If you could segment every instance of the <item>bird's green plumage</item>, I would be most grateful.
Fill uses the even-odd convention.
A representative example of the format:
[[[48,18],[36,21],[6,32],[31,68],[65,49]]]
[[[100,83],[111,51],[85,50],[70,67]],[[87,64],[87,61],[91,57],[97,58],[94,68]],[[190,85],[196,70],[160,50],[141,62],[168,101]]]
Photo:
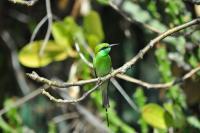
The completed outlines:
[[[102,44],[97,45],[95,51],[95,58],[93,59],[93,63],[95,71],[97,77],[101,77],[106,75],[110,73],[112,66],[111,59],[109,55],[109,53],[111,49],[110,45],[106,43],[102,43]],[[107,88],[108,90],[109,81],[105,81],[99,88],[102,92],[102,102],[103,106],[107,109],[109,106],[109,102]]]
[[[106,75],[110,73],[112,68],[112,64],[111,59],[109,55],[109,53],[111,49],[112,45],[113,46],[117,44],[113,44],[109,45],[108,43],[103,43],[98,45],[97,45],[95,49],[95,56],[93,60],[93,66],[95,71],[96,77],[101,77]],[[99,88],[102,92],[102,102],[103,106],[106,110],[106,113],[107,123],[109,127],[109,124],[107,108],[109,108],[109,104],[108,91],[109,82],[111,82],[108,80],[106,81],[102,84],[99,87]]]

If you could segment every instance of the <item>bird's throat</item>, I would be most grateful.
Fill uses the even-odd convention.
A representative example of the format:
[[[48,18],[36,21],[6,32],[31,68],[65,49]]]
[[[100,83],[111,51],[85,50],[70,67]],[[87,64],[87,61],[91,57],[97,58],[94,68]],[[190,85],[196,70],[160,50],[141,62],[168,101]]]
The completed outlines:
[[[105,49],[106,50],[102,50],[98,52],[98,55],[101,56],[108,56],[110,51]]]

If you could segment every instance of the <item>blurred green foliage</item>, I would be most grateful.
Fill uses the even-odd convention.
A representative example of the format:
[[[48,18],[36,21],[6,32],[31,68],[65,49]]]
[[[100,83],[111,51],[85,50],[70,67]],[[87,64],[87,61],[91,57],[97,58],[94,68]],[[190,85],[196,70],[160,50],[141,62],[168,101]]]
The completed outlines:
[[[112,87],[110,90],[111,96],[109,112],[110,128],[113,132],[127,133],[140,132],[145,133],[152,132],[165,133],[172,129],[175,132],[181,132],[185,133],[194,132],[200,132],[199,110],[195,112],[194,106],[199,106],[199,99],[191,104],[188,103],[188,95],[184,89],[190,89],[192,94],[193,83],[200,80],[200,74],[192,76],[189,83],[178,84],[167,89],[161,89],[152,92],[141,87],[135,86],[134,87],[125,85],[125,90],[128,91],[133,100],[139,108],[139,113],[133,110],[128,106],[126,107],[116,95]],[[73,65],[77,67],[73,77],[77,80],[93,78],[94,72],[82,61],[74,47],[75,42],[78,42],[81,51],[90,62],[92,60],[89,53],[93,53],[95,45],[108,40],[105,27],[107,21],[103,20],[105,14],[100,10],[94,10],[96,6],[103,9],[109,6],[109,0],[98,0],[96,1],[89,1],[93,9],[85,15],[80,17],[81,21],[70,16],[66,16],[63,20],[53,22],[52,31],[52,39],[48,41],[43,56],[39,56],[39,52],[44,40],[37,40],[23,46],[18,55],[21,64],[30,68],[36,68],[47,67],[54,62],[60,62],[70,58],[73,58]],[[148,79],[148,77],[155,77],[150,81],[163,82],[169,82],[181,77],[190,70],[200,65],[200,51],[199,38],[200,34],[198,26],[194,26],[169,37],[158,43],[155,48],[152,55],[147,55],[153,57],[144,57],[144,61],[154,62],[155,69],[150,71],[150,75],[141,76],[142,74],[136,75],[138,69],[141,73],[151,67],[141,63],[139,67],[137,66],[129,73],[142,79]],[[119,10],[129,17],[134,21],[141,23],[147,24],[158,30],[160,33],[170,28],[187,22],[195,18],[197,13],[189,7],[188,3],[181,0],[164,0],[160,1],[150,0],[143,0],[137,1],[125,0],[120,2]],[[121,48],[115,56],[123,54],[125,59],[135,55],[137,48],[140,49],[158,33],[153,33],[136,23],[133,28],[130,26],[121,30],[126,34],[128,28],[130,36],[124,37],[122,43],[124,51],[129,53],[122,53]],[[7,120],[0,118],[0,127],[5,132],[13,132],[14,130],[21,132],[25,127],[17,109],[13,109],[6,114]],[[91,101],[88,101],[95,109],[100,117],[105,120],[105,111],[102,107],[101,98],[101,93],[97,91],[91,94]],[[48,124],[49,132],[52,133],[56,132],[58,127],[51,120]],[[13,102],[10,98],[5,104],[5,108],[10,106]],[[83,87],[84,92],[91,89],[92,85],[87,85]],[[113,23],[119,23],[127,26],[120,17],[120,22],[110,22]],[[196,89],[199,89],[200,84],[199,82]],[[124,116],[130,117],[127,121]],[[193,95],[200,96],[198,93]]]
[[[33,131],[23,124],[22,119],[17,109],[14,108],[12,109],[8,112],[6,114],[7,121],[5,121],[1,116],[0,119],[0,129],[4,130],[3,131],[3,132],[8,133],[13,133],[24,132],[28,132],[32,133]],[[7,99],[4,104],[4,108],[9,108],[13,106],[15,100],[13,99]]]

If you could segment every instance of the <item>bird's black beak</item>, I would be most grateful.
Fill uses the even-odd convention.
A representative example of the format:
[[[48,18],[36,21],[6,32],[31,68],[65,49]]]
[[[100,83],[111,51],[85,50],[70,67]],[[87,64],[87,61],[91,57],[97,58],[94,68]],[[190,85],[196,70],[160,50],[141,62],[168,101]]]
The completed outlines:
[[[110,47],[118,45],[119,44],[110,44]]]

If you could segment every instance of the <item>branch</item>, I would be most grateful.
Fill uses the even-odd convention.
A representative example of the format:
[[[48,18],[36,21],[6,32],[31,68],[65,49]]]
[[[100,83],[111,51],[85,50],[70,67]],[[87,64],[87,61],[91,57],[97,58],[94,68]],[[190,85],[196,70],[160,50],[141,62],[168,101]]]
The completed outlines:
[[[132,82],[147,88],[152,88],[156,89],[161,88],[168,88],[185,80],[189,78],[193,75],[200,70],[200,66],[197,66],[199,67],[193,69],[189,72],[187,73],[180,79],[175,80],[167,83],[161,84],[152,84],[133,78],[126,75],[121,74],[117,74],[116,77],[120,78],[126,81]],[[58,99],[51,95],[49,92],[45,91],[45,89],[42,89],[42,94],[46,96],[52,101],[59,103],[74,103],[79,102],[83,100],[89,95],[97,89],[105,80],[104,81],[100,81],[97,77],[97,81],[99,81],[99,83],[94,87],[88,91],[83,94],[80,98],[76,99]],[[58,82],[52,81],[51,81],[47,79],[37,76],[39,75],[34,75],[36,76],[35,80],[38,81],[45,82],[50,86]],[[136,106],[130,99],[126,99],[134,110],[138,111],[137,107]],[[123,91],[125,90],[117,88],[123,96],[125,95],[126,97],[124,98],[130,98],[126,96],[127,94]],[[118,84],[115,79],[111,80],[114,84]],[[80,85],[87,84],[80,81],[78,81]],[[70,84],[68,82],[68,85],[78,85],[74,83]],[[83,80],[88,82],[90,80]],[[60,84],[55,84],[58,85],[62,85],[62,83]]]
[[[134,83],[140,85],[149,89],[150,88],[158,89],[161,88],[168,88],[179,83],[180,83],[189,78],[200,70],[200,66],[197,66],[199,67],[193,69],[184,75],[181,79],[177,79],[167,83],[153,84],[142,81],[126,75],[122,74],[119,74],[115,76],[126,81]]]
[[[159,88],[167,88],[173,85],[173,82],[166,83],[162,84],[154,84],[148,83],[144,81],[137,79],[134,78],[127,75],[121,74],[117,74],[119,75],[115,76],[126,81],[137,84],[141,86],[145,87],[149,89],[150,88],[158,89]]]
[[[72,86],[80,86],[85,84],[92,83],[99,81],[99,80],[104,81],[110,79],[110,78],[115,76],[120,73],[124,73],[135,64],[138,60],[143,58],[143,57],[150,49],[154,47],[154,45],[168,36],[169,36],[177,32],[193,25],[199,24],[200,22],[200,18],[198,18],[191,21],[181,25],[168,30],[165,32],[161,34],[152,40],[135,56],[129,61],[122,66],[117,69],[113,71],[109,74],[105,76],[100,78],[96,78],[87,80],[83,80],[73,83],[59,83],[55,81],[52,81],[42,77],[39,77],[37,73],[33,72],[34,73],[27,73],[27,76],[32,79],[38,82],[48,84],[48,85],[57,87],[64,88]]]
[[[91,83],[94,83],[98,81],[104,81],[108,79],[106,79],[96,78],[87,80],[83,80],[79,81],[72,83],[74,82],[70,83],[67,83],[63,82],[65,83],[54,81],[49,80],[43,77],[40,77],[37,73],[33,71],[32,73],[27,73],[26,75],[31,79],[36,81],[40,83],[47,84],[47,85],[56,87],[61,88],[66,88],[72,86],[80,86]]]
[[[45,91],[45,89],[42,89],[42,94],[47,96],[50,100],[58,103],[74,103],[79,102],[83,100],[89,95],[97,89],[98,89],[98,87],[104,82],[101,82],[99,83],[94,87],[82,95],[80,98],[76,99],[58,99],[51,95],[49,92]]]
[[[129,61],[123,65],[123,66],[119,68],[114,71],[113,70],[113,75],[115,75],[119,73],[125,73],[127,70],[128,69],[132,67],[138,60],[143,58],[143,57],[150,49],[154,47],[154,45],[168,36],[169,36],[179,31],[189,27],[200,23],[200,18],[197,18],[191,21],[176,27],[172,28],[161,34],[152,40],[141,50],[140,51],[138,54]]]
[[[191,70],[191,71],[184,75],[182,79],[180,80],[185,80],[189,78],[193,75],[200,70],[200,64],[198,67]]]

